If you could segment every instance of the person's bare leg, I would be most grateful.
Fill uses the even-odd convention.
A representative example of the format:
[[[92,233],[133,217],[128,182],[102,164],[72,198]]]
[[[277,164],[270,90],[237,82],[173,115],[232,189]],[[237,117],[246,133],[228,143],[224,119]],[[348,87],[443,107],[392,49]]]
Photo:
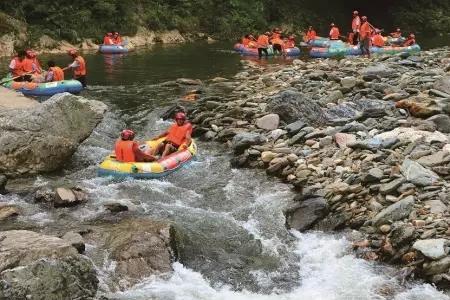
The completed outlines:
[[[171,146],[173,145],[167,144],[166,145],[166,146],[162,155],[162,157],[165,157],[171,153],[173,147]]]

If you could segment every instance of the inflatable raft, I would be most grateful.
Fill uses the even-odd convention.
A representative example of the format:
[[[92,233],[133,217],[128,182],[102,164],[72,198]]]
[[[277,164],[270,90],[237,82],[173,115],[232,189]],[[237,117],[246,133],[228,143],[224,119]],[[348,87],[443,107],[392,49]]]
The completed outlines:
[[[10,81],[3,84],[4,87],[15,90],[22,93],[27,96],[50,96],[54,95],[58,93],[68,92],[73,94],[77,94],[83,90],[82,84],[76,80],[64,80],[62,81],[51,82],[45,83],[23,82]]]
[[[403,44],[406,40],[406,38],[402,37],[398,38],[388,37],[386,37],[385,43],[388,45],[393,45],[398,46],[403,45]]]
[[[154,162],[130,162],[128,163],[116,161],[115,155],[110,155],[106,157],[99,167],[98,174],[102,176],[127,177],[131,177],[139,179],[145,179],[160,178],[166,176],[190,162],[197,154],[197,147],[194,140],[192,140],[191,145],[186,149],[171,154]],[[146,143],[149,147],[153,148],[165,139],[162,137],[161,139],[148,141]]]
[[[316,39],[312,40],[310,40],[307,44],[312,47],[328,48],[329,47],[343,47],[347,44],[340,40],[330,40],[329,38],[317,37]]]
[[[246,56],[258,56],[258,49],[256,48],[248,48],[241,44],[235,44],[234,49],[236,51],[240,53],[241,55]],[[302,53],[298,47],[294,47],[292,48],[287,48],[283,50],[283,54],[287,56],[298,56]],[[268,54],[270,56],[274,56],[275,54],[272,47],[270,46],[271,47],[267,48]]]
[[[349,47],[338,48],[340,47],[320,48],[312,48],[310,51],[310,56],[317,58],[324,58],[344,56],[355,56],[362,55],[362,52],[359,46],[347,46]],[[371,47],[369,51],[373,54],[385,54],[392,55],[400,53],[411,53],[418,52],[421,50],[420,46],[416,44],[408,47],[384,46],[386,47]]]
[[[125,46],[121,45],[106,45],[102,44],[99,48],[99,52],[107,54],[114,54],[127,53],[129,50]]]

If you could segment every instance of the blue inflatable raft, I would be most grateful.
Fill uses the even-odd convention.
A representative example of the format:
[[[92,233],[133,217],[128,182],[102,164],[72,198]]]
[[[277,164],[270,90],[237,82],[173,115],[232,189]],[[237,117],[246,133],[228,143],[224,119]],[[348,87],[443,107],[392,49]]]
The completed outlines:
[[[99,52],[107,54],[115,54],[126,53],[130,50],[129,49],[122,45],[105,45],[101,44],[99,48]]]
[[[258,49],[256,48],[248,48],[241,44],[235,44],[234,46],[234,50],[244,56],[258,56]],[[298,47],[294,47],[292,48],[287,48],[283,50],[283,55],[290,56],[298,56],[302,53]],[[270,46],[271,47],[267,48],[268,54],[270,56],[274,56],[275,54],[272,47]]]
[[[321,58],[339,57],[346,56],[355,56],[362,55],[362,52],[359,46],[349,46],[345,47],[341,47],[319,48],[312,48],[310,51],[310,57]],[[371,47],[369,51],[373,54],[383,54],[394,55],[400,53],[414,53],[422,50],[418,44],[406,47],[384,46],[386,47]]]
[[[2,86],[22,93],[27,96],[50,96],[54,95],[58,93],[68,92],[73,94],[77,94],[83,90],[82,84],[76,80],[65,80],[61,81],[51,82],[45,83],[23,82],[8,81],[2,85]]]

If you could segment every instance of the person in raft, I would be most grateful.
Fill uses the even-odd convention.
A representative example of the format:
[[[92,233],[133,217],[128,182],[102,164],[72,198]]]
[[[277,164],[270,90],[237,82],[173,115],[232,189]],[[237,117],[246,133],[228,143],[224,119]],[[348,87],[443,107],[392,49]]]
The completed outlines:
[[[380,29],[376,29],[375,32],[376,33],[372,38],[372,42],[373,46],[381,48],[382,47],[385,45],[385,41],[381,33],[381,31]]]
[[[280,34],[276,33],[277,34],[273,34],[272,37],[271,41],[273,48],[275,54],[283,55],[284,46],[284,42]]]
[[[51,60],[47,62],[48,70],[45,78],[45,82],[53,82],[60,81],[64,80],[64,70],[57,66],[53,60]]]
[[[23,65],[26,56],[26,52],[23,50],[19,50],[21,51],[18,51],[16,56],[13,57],[9,64],[9,72],[12,77],[16,79],[13,80],[19,82],[26,81],[31,81],[31,75],[26,73],[24,70]]]
[[[122,42],[122,38],[118,32],[114,32],[113,36],[112,40],[113,38],[113,43],[116,45],[122,45],[123,41]]]
[[[329,35],[330,40],[339,40],[340,34],[339,28],[333,23],[332,22],[330,26],[331,28]]]
[[[404,47],[408,47],[416,44],[415,35],[416,34],[411,33],[410,34],[406,40],[405,41],[403,45]]]
[[[78,50],[72,49],[68,51],[68,54],[73,58],[73,62],[66,68],[64,69],[69,69],[69,68],[73,69],[74,79],[75,79],[81,82],[84,89],[87,85],[86,80],[87,69],[86,71],[86,64],[84,58],[79,55],[77,51]]]
[[[25,59],[23,61],[23,69],[25,73],[31,74],[32,81],[35,82],[42,82],[44,79],[42,75],[41,76],[42,70],[42,69],[36,54],[33,50],[29,49],[25,51],[26,55]]]
[[[360,47],[362,54],[362,55],[366,56],[370,59],[370,54],[371,40],[372,30],[369,22],[366,16],[361,17],[362,23],[360,29]]]
[[[309,26],[308,30],[304,39],[305,42],[308,43],[312,40],[315,40],[317,38],[317,34],[313,27],[314,26]]]
[[[263,52],[267,58],[268,57],[268,53],[267,49],[269,46],[269,40],[270,32],[266,32],[266,33],[260,35],[257,40],[258,48],[258,55],[261,60],[262,57]]]
[[[126,129],[121,132],[120,139],[117,140],[115,146],[115,152],[116,160],[122,162],[151,162],[157,160],[153,155],[147,154],[141,150],[137,141],[134,141],[135,134],[133,130]]]
[[[161,158],[179,150],[184,150],[189,146],[191,142],[192,126],[187,120],[185,113],[181,112],[175,113],[175,123],[165,132],[161,134],[154,139],[159,139],[165,136],[165,140],[155,147],[152,152],[152,155],[158,155],[162,152]]]
[[[106,34],[103,39],[103,45],[114,45],[114,43],[113,36],[111,32],[110,32]]]
[[[351,27],[352,27],[352,31],[351,40],[348,42],[354,45],[358,45],[359,39],[360,30],[361,24],[361,20],[359,16],[359,12],[355,10],[353,13],[353,17]]]
[[[390,33],[391,37],[396,38],[400,38],[402,37],[402,33],[400,28],[397,28],[395,32]]]

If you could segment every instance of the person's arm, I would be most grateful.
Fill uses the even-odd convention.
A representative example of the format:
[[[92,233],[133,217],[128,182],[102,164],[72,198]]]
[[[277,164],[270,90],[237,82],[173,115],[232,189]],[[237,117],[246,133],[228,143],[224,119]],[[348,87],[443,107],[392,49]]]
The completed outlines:
[[[162,133],[161,134],[154,138],[154,140],[159,139],[168,135],[168,131],[166,131]]]
[[[14,60],[12,60],[9,65],[9,70],[11,74],[13,74],[16,66],[16,61]]]
[[[79,64],[77,60],[75,60],[71,63],[73,64],[68,65],[67,69],[68,68],[75,68],[79,67]]]

